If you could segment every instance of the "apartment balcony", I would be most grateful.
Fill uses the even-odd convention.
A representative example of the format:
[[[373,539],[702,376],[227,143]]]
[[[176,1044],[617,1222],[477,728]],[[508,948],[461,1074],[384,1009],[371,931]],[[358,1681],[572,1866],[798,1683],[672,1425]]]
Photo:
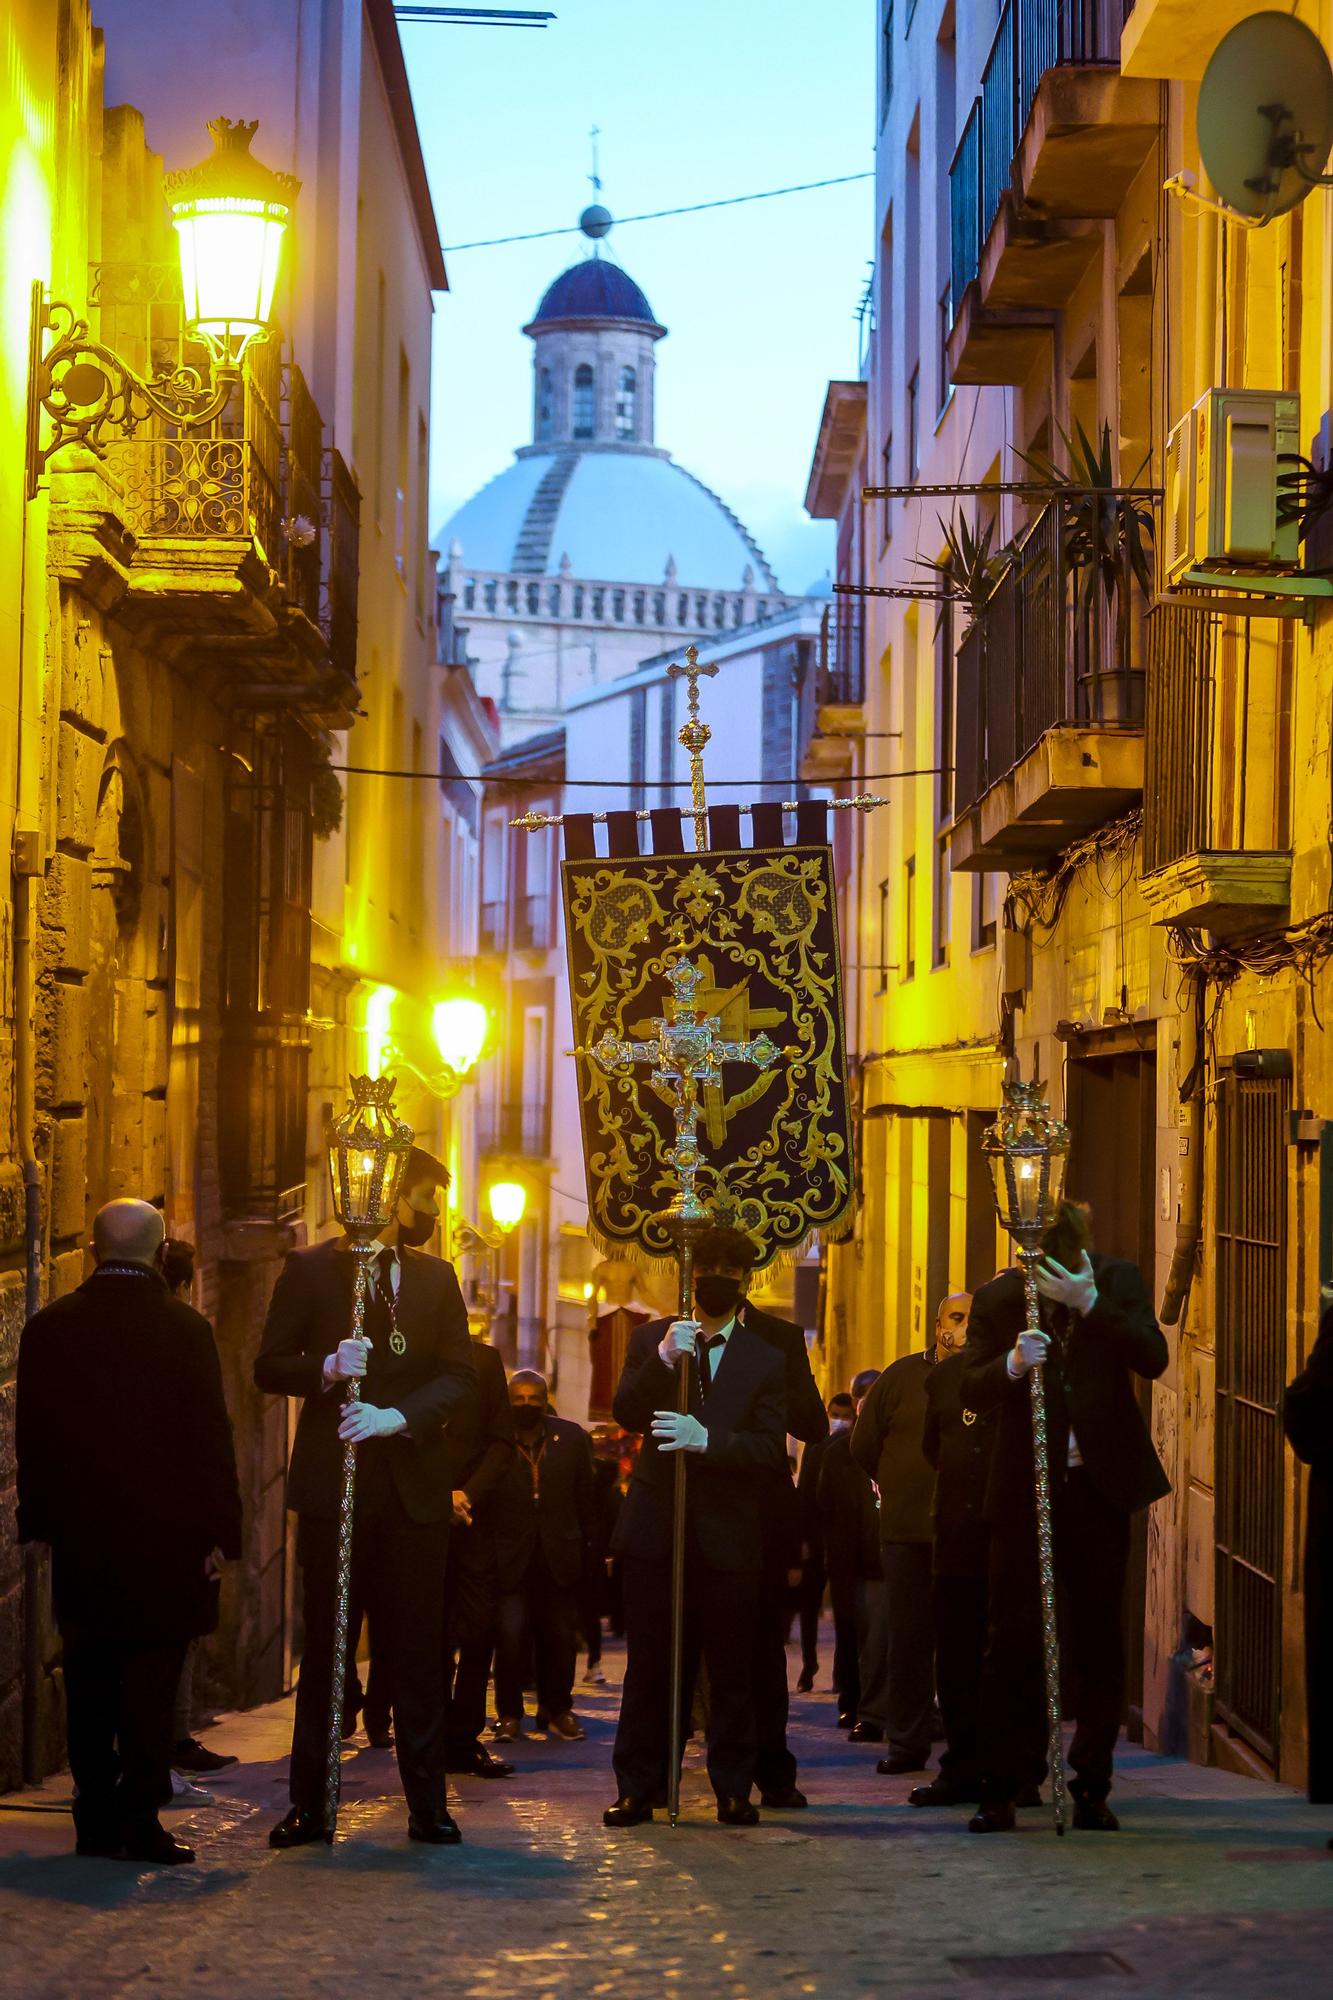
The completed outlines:
[[[514,949],[538,952],[547,951],[555,943],[554,912],[551,896],[545,894],[526,894],[516,899],[512,913],[511,938]]]
[[[543,1103],[493,1105],[481,1108],[478,1117],[478,1144],[482,1156],[538,1161],[546,1159],[550,1152],[550,1108]]]
[[[821,784],[852,775],[851,742],[865,730],[865,623],[864,600],[842,596],[826,607],[822,615],[818,653],[813,672],[807,672],[799,693],[800,773],[805,781]]]
[[[272,341],[251,348],[240,387],[210,430],[180,430],[157,418],[108,445],[97,471],[75,468],[53,484],[57,536],[64,528],[71,561],[99,562],[98,596],[148,644],[185,665],[211,695],[231,705],[289,699],[309,718],[331,727],[347,726],[355,715],[359,495],[345,464],[324,443],[323,420],[300,371]],[[103,266],[94,268],[89,289],[103,335],[146,375],[196,359],[185,342],[176,278],[153,267]]]
[[[1287,807],[1290,750],[1285,713],[1290,671],[1290,632],[1276,620],[1236,620],[1208,610],[1167,604],[1155,608],[1147,622],[1147,746],[1143,893],[1156,922],[1228,936],[1283,923],[1289,911],[1292,862]]]
[[[1209,0],[1202,6],[1195,0],[1138,0],[1128,10],[1121,45],[1122,72],[1129,78],[1199,81],[1218,42],[1231,28],[1257,11],[1256,0]]]
[[[1020,383],[1045,352],[1056,314],[1068,301],[1103,243],[1097,220],[1115,215],[1157,137],[1158,95],[1154,86],[1120,76],[1117,53],[1127,0],[1004,0],[982,82],[950,169],[952,329],[948,343],[951,381],[966,383]]]
[[[503,900],[482,901],[479,916],[479,951],[482,955],[503,956],[507,953],[509,937],[508,914],[509,905]]]
[[[1057,502],[1043,512],[957,652],[955,775],[956,820],[950,835],[950,865],[956,870],[1017,872],[1046,862],[1083,834],[1137,804],[1143,789],[1143,673],[1138,663],[1142,629],[1141,601],[1128,574],[1120,582],[1121,615],[1099,595],[1091,607],[1084,604],[1083,575],[1070,561],[1063,509]]]

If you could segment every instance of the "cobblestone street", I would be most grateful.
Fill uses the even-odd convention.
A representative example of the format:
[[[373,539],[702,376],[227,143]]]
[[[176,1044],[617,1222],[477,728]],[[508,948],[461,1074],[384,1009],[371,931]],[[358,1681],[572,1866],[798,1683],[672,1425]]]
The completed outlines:
[[[476,1997],[672,1994],[871,1996],[1016,1995],[1312,1996],[1326,1990],[1333,1949],[1333,1824],[1290,1790],[1125,1750],[1117,1799],[1125,1824],[1119,1837],[1054,1837],[1046,1813],[1027,1813],[1015,1838],[969,1838],[958,1814],[919,1813],[904,1803],[912,1780],[878,1778],[873,1748],[849,1746],[834,1728],[824,1675],[819,1693],[793,1702],[794,1740],[812,1807],[740,1832],[717,1827],[697,1749],[691,1748],[682,1823],[611,1835],[602,1828],[617,1693],[579,1691],[589,1741],[521,1743],[512,1782],[462,1781],[455,1798],[466,1845],[438,1852],[409,1845],[390,1754],[353,1749],[345,1766],[347,1804],[337,1848],[270,1853],[264,1834],[284,1808],[288,1703],[223,1721],[207,1739],[244,1759],[210,1784],[217,1804],[169,1818],[199,1848],[199,1866],[174,1873],[74,1858],[67,1816],[0,1809],[0,1929],[8,2000],[95,2000],[106,1994],[178,2000],[436,1992]],[[68,1792],[58,1779],[36,1797],[53,1801]]]

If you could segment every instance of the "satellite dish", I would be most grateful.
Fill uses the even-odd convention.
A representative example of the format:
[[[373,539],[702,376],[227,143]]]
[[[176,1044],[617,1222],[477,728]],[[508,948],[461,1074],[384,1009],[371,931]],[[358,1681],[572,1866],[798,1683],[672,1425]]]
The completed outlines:
[[[1269,10],[1243,20],[1222,37],[1200,83],[1196,127],[1202,163],[1222,201],[1243,217],[1262,224],[1296,207],[1321,180],[1333,140],[1333,68],[1317,36],[1301,20]]]

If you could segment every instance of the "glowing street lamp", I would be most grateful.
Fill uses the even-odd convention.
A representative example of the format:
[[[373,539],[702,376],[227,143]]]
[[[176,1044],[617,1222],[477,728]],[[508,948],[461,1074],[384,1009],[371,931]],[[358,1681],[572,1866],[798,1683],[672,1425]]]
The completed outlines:
[[[187,331],[206,344],[218,370],[237,370],[248,344],[267,335],[282,252],[299,181],[260,163],[248,150],[258,123],[217,118],[208,124],[214,152],[195,166],[167,175],[165,184],[178,241]]]
[[[489,1012],[481,1001],[469,995],[455,995],[437,1002],[432,1011],[432,1031],[445,1069],[462,1081],[475,1068],[483,1053],[489,1029]]]
[[[53,456],[72,443],[104,456],[108,433],[131,439],[150,416],[186,430],[208,427],[223,412],[239,377],[245,349],[271,331],[274,290],[299,182],[256,161],[248,151],[256,123],[218,119],[209,123],[214,152],[198,165],[166,176],[165,184],[177,233],[187,331],[206,346],[214,365],[211,384],[195,367],[183,366],[145,379],[108,345],[92,337],[88,320],[65,301],[38,301],[34,309],[34,346],[42,331],[56,336],[34,364],[30,387],[28,497]],[[50,426],[47,443],[39,443],[42,416]]]
[[[526,1207],[526,1189],[522,1182],[503,1180],[492,1183],[488,1191],[488,1204],[493,1221],[502,1235],[507,1236],[521,1223]]]

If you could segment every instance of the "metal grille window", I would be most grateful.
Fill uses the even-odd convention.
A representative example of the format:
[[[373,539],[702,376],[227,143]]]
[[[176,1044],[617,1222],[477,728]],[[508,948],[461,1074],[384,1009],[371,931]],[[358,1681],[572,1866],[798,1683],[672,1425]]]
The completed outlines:
[[[1243,1076],[1232,1073],[1222,1077],[1218,1094],[1216,1404],[1216,1686],[1218,1715],[1267,1759],[1276,1763],[1280,1705],[1283,1434],[1279,1414],[1286,1359],[1286,1118],[1291,1088],[1284,1078]]]

